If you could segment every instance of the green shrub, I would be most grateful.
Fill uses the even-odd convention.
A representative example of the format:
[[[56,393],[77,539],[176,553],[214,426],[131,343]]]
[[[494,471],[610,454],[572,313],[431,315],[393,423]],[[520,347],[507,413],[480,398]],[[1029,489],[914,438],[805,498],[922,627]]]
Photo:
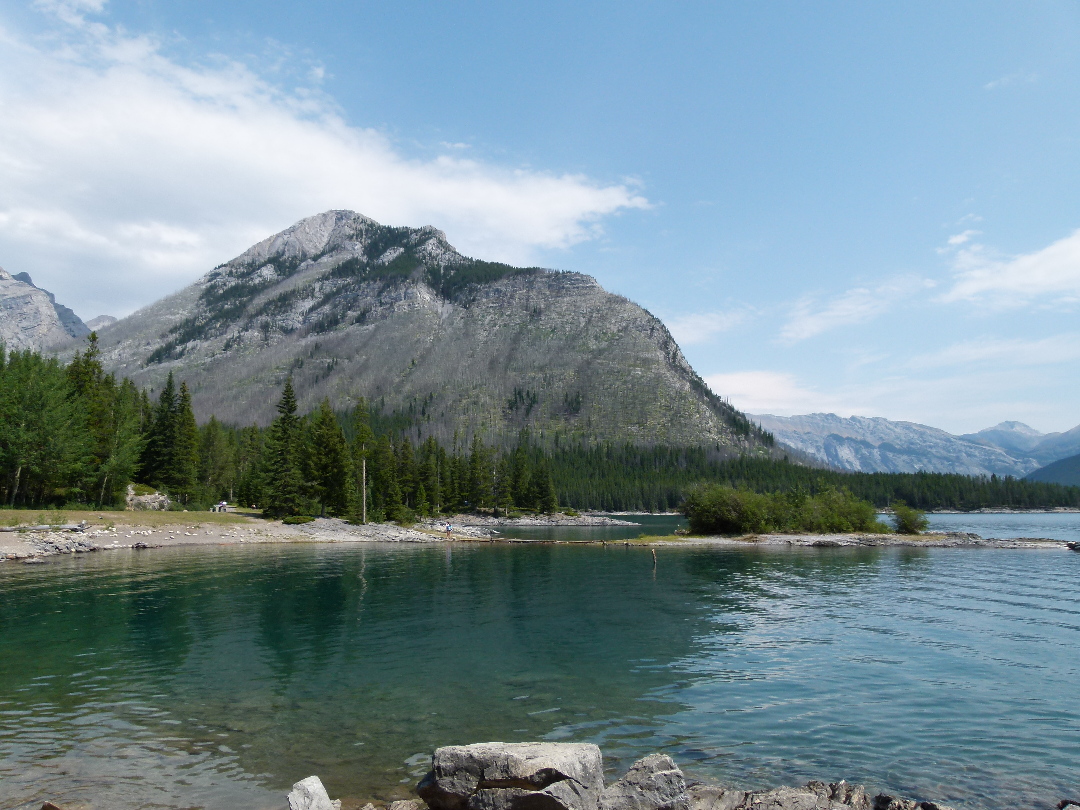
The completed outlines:
[[[924,511],[908,506],[904,501],[896,501],[891,505],[893,512],[893,521],[896,532],[902,534],[920,534],[928,528],[929,522]]]
[[[132,485],[133,487],[133,491],[136,496],[142,496],[156,494],[157,490],[148,485],[140,483],[136,483]]]
[[[390,516],[392,520],[405,527],[412,527],[417,521],[416,513],[412,510],[404,506],[397,506],[392,512]]]
[[[293,515],[282,518],[282,523],[286,525],[298,525],[313,522],[315,518],[308,515]]]
[[[691,490],[681,509],[688,519],[691,531],[696,534],[739,534],[777,532],[823,533],[882,532],[887,528],[877,521],[874,506],[841,489],[827,489],[813,496],[800,492],[764,494],[720,485],[703,485]]]
[[[37,517],[36,521],[39,525],[58,526],[67,523],[67,515],[63,512],[50,509],[48,511],[40,513]]]

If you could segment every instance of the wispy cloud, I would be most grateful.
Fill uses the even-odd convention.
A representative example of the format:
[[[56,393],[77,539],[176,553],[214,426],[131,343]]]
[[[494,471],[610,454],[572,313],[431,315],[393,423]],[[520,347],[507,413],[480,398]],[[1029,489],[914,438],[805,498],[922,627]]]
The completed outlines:
[[[955,278],[953,285],[941,298],[944,302],[965,301],[981,301],[1000,306],[1012,306],[1029,303],[1036,299],[1053,297],[1054,303],[1074,303],[1080,300],[1080,229],[1046,247],[1031,253],[1014,256],[1000,256],[978,243],[971,242],[957,250],[953,263]]]
[[[779,337],[782,342],[790,344],[813,337],[838,327],[868,322],[894,307],[898,301],[927,286],[927,281],[911,277],[896,279],[874,287],[859,287],[851,289],[831,300],[823,302],[816,298],[808,297],[799,300],[791,307],[787,321],[782,328]]]
[[[705,343],[720,334],[746,322],[751,314],[748,309],[721,312],[693,313],[665,319],[667,326],[678,343],[684,346]]]
[[[753,413],[767,413],[784,416],[817,412],[836,412],[846,416],[852,413],[842,398],[807,387],[801,384],[793,374],[772,371],[754,370],[711,375],[703,378],[714,393],[727,399],[738,409]]]
[[[995,90],[1013,86],[1036,83],[1038,80],[1038,74],[1033,72],[1018,72],[1006,75],[987,83],[983,86],[985,90]]]
[[[982,233],[979,231],[970,229],[949,237],[946,243],[950,246],[959,246],[968,242],[974,237]]]
[[[93,21],[104,0],[38,0],[54,21],[47,36],[35,38],[0,28],[0,216],[5,265],[13,272],[27,270],[88,317],[106,311],[118,315],[177,287],[257,241],[303,217],[332,208],[351,208],[392,225],[437,225],[464,253],[513,262],[529,262],[542,249],[566,247],[597,236],[606,217],[649,205],[637,189],[626,183],[602,183],[581,175],[539,171],[466,158],[456,143],[432,159],[413,159],[383,133],[346,124],[335,103],[317,87],[321,71],[301,70],[314,85],[285,88],[250,66],[208,55],[202,64],[181,63],[165,53],[159,42]]]
[[[982,364],[991,364],[1002,367],[1015,366],[1025,367],[1063,363],[1080,359],[1080,333],[1073,332],[1035,340],[1015,339],[997,339],[990,337],[956,343],[938,351],[911,358],[907,365],[914,369],[928,369],[959,366],[966,367]]]

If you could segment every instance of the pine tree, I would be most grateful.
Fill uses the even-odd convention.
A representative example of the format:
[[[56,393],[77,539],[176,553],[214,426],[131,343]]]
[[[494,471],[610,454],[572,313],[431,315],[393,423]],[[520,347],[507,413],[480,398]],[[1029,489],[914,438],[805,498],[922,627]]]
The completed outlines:
[[[174,463],[177,424],[176,413],[178,404],[173,374],[170,372],[158,400],[146,438],[141,465],[140,478],[143,482],[159,488],[164,487]]]
[[[368,509],[370,505],[370,484],[368,462],[374,447],[374,434],[370,426],[368,407],[365,399],[361,397],[354,412],[353,430],[354,436],[350,449],[352,464],[352,485],[350,493],[351,502],[350,509],[353,522],[366,524],[368,520]]]
[[[254,508],[264,502],[264,466],[262,462],[264,443],[264,431],[255,424],[241,431],[237,452],[237,471],[236,498],[240,504]]]
[[[227,429],[212,415],[210,420],[200,429],[199,452],[199,486],[203,498],[215,502],[223,498],[233,500],[237,476],[238,452],[238,444],[235,431]]]
[[[316,497],[319,501],[324,515],[328,512],[335,516],[345,515],[348,509],[349,460],[344,435],[336,417],[331,408],[328,400],[324,398],[312,424],[309,437],[308,466]]]
[[[540,487],[538,508],[545,514],[550,514],[558,510],[558,499],[554,481],[549,469],[545,463],[537,471],[537,479],[541,482]]]
[[[195,496],[197,487],[199,466],[199,432],[193,412],[190,392],[185,382],[182,382],[176,402],[175,423],[175,436],[170,467],[165,474],[166,487],[170,494],[182,503],[189,503]]]
[[[281,399],[277,405],[278,417],[269,429],[264,450],[263,513],[274,518],[301,514],[308,502],[306,495],[307,486],[302,471],[300,421],[296,414],[297,405],[291,376],[286,382]]]

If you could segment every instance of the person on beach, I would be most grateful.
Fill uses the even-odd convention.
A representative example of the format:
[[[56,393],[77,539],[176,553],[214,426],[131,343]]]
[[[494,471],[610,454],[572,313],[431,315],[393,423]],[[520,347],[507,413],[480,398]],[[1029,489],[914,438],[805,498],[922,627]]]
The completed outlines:
[[[447,539],[451,539],[452,530],[452,526],[450,522],[447,522],[445,528]]]

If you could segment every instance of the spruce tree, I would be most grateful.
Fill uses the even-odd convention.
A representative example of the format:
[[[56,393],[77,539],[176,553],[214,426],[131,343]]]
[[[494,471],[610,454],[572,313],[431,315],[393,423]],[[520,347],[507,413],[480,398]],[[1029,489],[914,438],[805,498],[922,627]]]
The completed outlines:
[[[195,497],[198,479],[199,463],[199,432],[193,412],[190,392],[185,382],[182,381],[176,403],[175,424],[175,435],[170,469],[165,474],[167,488],[171,495],[182,503],[188,503]]]
[[[177,397],[173,373],[170,372],[158,400],[146,438],[142,459],[140,477],[143,482],[162,489],[167,482],[169,471],[173,468],[177,425]]]
[[[354,412],[353,430],[354,436],[350,449],[352,465],[352,486],[350,490],[350,510],[352,522],[366,524],[368,520],[368,512],[370,505],[370,474],[368,462],[372,454],[374,446],[374,434],[370,426],[370,417],[366,400],[361,397]]]
[[[308,464],[312,483],[324,515],[328,512],[335,516],[345,515],[348,509],[349,460],[344,434],[328,400],[324,398],[312,424],[308,444]]]
[[[306,492],[307,488],[302,469],[301,446],[301,424],[297,414],[297,405],[291,375],[286,382],[281,399],[277,405],[278,417],[271,426],[267,435],[264,453],[263,510],[266,515],[272,517],[283,517],[301,514],[307,504]]]

